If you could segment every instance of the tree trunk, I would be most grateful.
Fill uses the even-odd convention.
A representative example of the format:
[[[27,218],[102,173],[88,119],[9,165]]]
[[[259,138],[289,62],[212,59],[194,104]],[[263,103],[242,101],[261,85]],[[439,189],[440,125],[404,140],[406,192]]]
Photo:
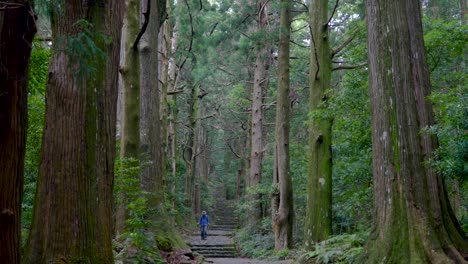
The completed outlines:
[[[121,52],[122,56],[120,70],[122,81],[122,107],[123,109],[121,125],[121,142],[120,155],[121,159],[139,159],[140,133],[140,67],[138,53],[132,46],[139,32],[139,10],[140,0],[129,0],[127,3],[126,14],[124,20]],[[125,200],[125,193],[121,193],[120,202],[117,206],[116,219],[116,228],[117,234],[123,233],[125,229],[125,221],[127,217]]]
[[[315,243],[327,239],[332,233],[332,170],[331,137],[332,120],[328,118],[317,120],[312,120],[309,125],[309,140],[310,154],[308,164],[308,194],[305,227],[305,244],[308,248]],[[323,110],[325,104],[328,99],[326,93],[330,88],[331,74],[331,54],[329,42],[328,11],[328,0],[312,0],[310,7],[311,28],[312,32],[310,70],[310,97],[309,106],[311,112],[316,111]]]
[[[198,107],[198,99],[199,89],[197,85],[193,85],[189,82],[191,86],[191,95],[188,103],[189,105],[189,122],[186,145],[184,148],[184,158],[186,165],[185,193],[185,202],[186,206],[191,208],[192,206],[194,192],[195,178],[194,170],[195,166],[195,158],[196,138],[196,134]]]
[[[23,188],[23,174],[26,143],[27,118],[28,114],[27,104],[28,86],[28,70],[33,38],[36,32],[35,20],[31,4],[20,1],[9,1],[1,4],[6,8],[0,11],[0,139],[0,167],[2,171],[0,175],[0,259],[5,263],[20,263],[21,204]],[[22,4],[18,8],[9,4]]]
[[[256,225],[260,223],[263,217],[261,201],[262,201],[261,196],[256,189],[260,183],[262,175],[262,165],[264,153],[264,130],[263,126],[265,113],[263,105],[265,101],[265,95],[269,81],[269,69],[271,62],[271,46],[267,41],[263,41],[260,43],[254,43],[255,46],[259,46],[256,49],[256,56],[252,95],[252,117],[251,138],[250,177],[250,185],[254,190],[255,193],[252,194],[253,206],[249,218],[252,225]],[[261,32],[266,30],[268,25],[268,1],[263,0],[258,3],[258,18],[256,27],[256,31],[261,33]]]
[[[168,99],[168,114],[169,122],[168,127],[169,131],[168,135],[168,139],[170,147],[171,179],[171,189],[172,195],[176,193],[177,162],[179,158],[177,148],[177,130],[176,123],[178,119],[177,95],[170,95]],[[168,45],[168,49],[170,49],[170,54],[168,54],[168,91],[173,91],[176,89],[177,77],[177,69],[174,56],[172,55],[176,52],[177,48],[178,35],[177,30],[178,26],[177,21],[172,33],[171,31],[172,29],[170,24],[165,27],[166,37],[171,41]],[[168,5],[168,13],[173,11],[169,9],[170,5]],[[167,20],[167,24],[168,22],[171,20]]]
[[[144,1],[141,2],[141,14],[149,13],[149,21],[148,26],[140,42],[140,79],[141,83],[140,94],[141,105],[140,110],[140,156],[143,161],[149,161],[149,164],[142,167],[141,180],[140,182],[142,189],[150,194],[149,204],[149,208],[154,208],[162,203],[164,198],[164,189],[162,169],[161,150],[161,143],[160,100],[158,69],[158,39],[160,24],[160,13],[161,8],[158,4],[159,0],[150,0],[150,13]],[[144,18],[139,19],[144,22]]]
[[[294,212],[292,183],[290,174],[289,153],[290,102],[289,95],[289,57],[290,26],[291,22],[290,15],[290,0],[281,0],[280,36],[279,38],[278,61],[278,81],[277,104],[275,138],[275,163],[273,175],[273,187],[274,191],[272,201],[272,219],[275,238],[275,249],[276,251],[293,247],[293,241],[292,237]]]
[[[168,153],[170,153],[168,144],[169,140],[169,132],[168,109],[168,102],[169,72],[169,61],[171,42],[171,24],[168,18],[163,23],[159,38],[160,43],[161,65],[161,114],[161,125],[162,145],[161,150],[162,172],[163,180],[165,188],[167,188],[167,165]],[[169,9],[170,5],[169,1],[166,2],[166,11]]]
[[[40,168],[37,183],[36,198],[33,213],[32,226],[23,263],[113,263],[113,254],[111,244],[111,219],[113,176],[113,164],[115,156],[115,133],[119,42],[106,43],[103,39],[95,39],[95,45],[108,55],[104,58],[95,58],[85,61],[86,65],[77,65],[77,55],[69,42],[82,32],[82,27],[75,24],[79,20],[85,19],[94,24],[92,31],[109,36],[115,40],[120,40],[121,20],[123,1],[106,1],[97,6],[94,2],[69,1],[65,7],[53,10],[52,30],[56,47],[49,68],[49,76],[46,95],[46,116]],[[80,67],[89,67],[91,63],[96,70],[92,75],[80,74]]]
[[[468,0],[460,0],[460,20],[462,24],[463,25],[467,25],[467,11],[468,13],[467,4]]]
[[[398,0],[371,0],[366,3],[367,10],[370,86],[372,109],[374,197],[374,222],[365,253],[361,262],[378,263],[466,263],[463,257],[468,255],[468,242],[451,210],[443,179],[424,163],[433,157],[432,153],[437,145],[436,139],[421,130],[434,124],[432,107],[427,98],[430,92],[430,82],[425,55],[419,1]]]

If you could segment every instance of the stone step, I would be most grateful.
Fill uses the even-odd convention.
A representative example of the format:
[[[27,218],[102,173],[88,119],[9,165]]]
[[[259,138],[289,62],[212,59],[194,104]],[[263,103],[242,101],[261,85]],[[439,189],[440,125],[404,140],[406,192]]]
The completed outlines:
[[[220,249],[231,249],[235,250],[236,248],[237,247],[233,244],[220,244],[216,245],[206,244],[193,244],[195,245],[190,245],[190,248],[195,249],[203,248]]]
[[[224,252],[233,253],[237,253],[236,249],[234,248],[212,248],[206,247],[208,248],[191,248],[192,250],[198,252],[202,254],[203,253],[208,253],[212,252],[217,253]]]
[[[208,230],[227,230],[231,231],[237,229],[237,225],[210,225]]]

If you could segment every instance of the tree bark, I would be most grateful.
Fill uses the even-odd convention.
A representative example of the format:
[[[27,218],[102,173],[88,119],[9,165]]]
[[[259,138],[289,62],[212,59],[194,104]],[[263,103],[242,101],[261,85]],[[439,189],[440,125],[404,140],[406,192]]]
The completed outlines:
[[[273,175],[273,187],[274,191],[272,201],[272,218],[275,241],[275,250],[280,250],[290,248],[294,245],[292,237],[294,212],[292,183],[290,174],[289,149],[290,106],[289,91],[290,82],[289,77],[290,23],[291,25],[290,12],[291,0],[281,0],[280,35],[279,39],[278,62],[278,81],[277,104],[275,136],[275,163]]]
[[[184,148],[184,158],[186,165],[185,193],[185,202],[186,206],[193,209],[192,205],[194,192],[195,178],[194,169],[195,171],[195,162],[196,139],[196,133],[198,117],[198,101],[199,87],[196,85],[194,85],[189,82],[189,85],[191,85],[191,94],[188,102],[189,106],[189,122],[186,145]]]
[[[0,175],[0,258],[3,262],[15,264],[20,262],[21,205],[23,186],[23,174],[26,143],[27,118],[28,114],[27,104],[28,86],[28,71],[33,38],[36,32],[35,20],[31,4],[20,1],[6,1],[5,9],[0,11],[0,143],[0,167],[2,171]],[[10,4],[21,4],[18,8],[11,8]]]
[[[140,132],[140,67],[138,51],[132,48],[134,42],[139,32],[139,12],[140,0],[128,0],[126,3],[126,12],[123,26],[122,43],[121,52],[122,56],[120,70],[122,81],[122,103],[121,142],[120,155],[121,159],[130,159],[139,160]],[[116,230],[117,234],[122,234],[125,230],[125,221],[127,217],[125,199],[125,193],[121,193],[120,202],[117,206],[116,219]]]
[[[111,244],[111,210],[112,206],[113,170],[115,154],[115,132],[119,41],[108,43],[101,39],[95,39],[95,44],[108,56],[91,62],[97,71],[90,75],[76,76],[76,70],[90,65],[77,65],[69,43],[83,30],[75,22],[85,19],[94,24],[93,31],[109,36],[112,40],[120,40],[123,1],[106,1],[98,5],[93,2],[67,1],[67,5],[53,10],[52,21],[53,42],[56,46],[50,65],[46,96],[46,114],[43,144],[31,230],[23,263],[70,263],[74,262],[93,263],[113,263],[113,254]]]
[[[468,13],[467,4],[468,0],[460,0],[460,20],[462,24],[463,25],[467,25],[467,11]]]
[[[328,118],[317,120],[311,120],[309,126],[309,150],[310,154],[308,164],[308,194],[305,227],[305,244],[308,248],[315,243],[327,239],[332,233],[332,155],[331,151],[332,125],[332,120]],[[329,42],[328,9],[328,0],[312,0],[310,7],[311,28],[312,32],[310,70],[310,96],[309,107],[311,112],[325,109],[324,105],[328,99],[326,92],[330,87],[332,66],[331,57],[331,51]]]
[[[361,263],[466,263],[463,257],[468,255],[468,242],[451,210],[443,179],[424,163],[433,157],[432,152],[438,146],[435,137],[421,131],[434,123],[432,106],[427,98],[430,92],[429,73],[425,56],[419,1],[391,0],[378,1],[372,0],[366,3],[367,14],[370,81],[370,89],[372,108],[374,199],[374,222],[370,237]]]
[[[269,81],[269,69],[271,62],[271,47],[267,40],[260,43],[254,43],[256,52],[256,58],[254,70],[254,74],[252,96],[252,108],[251,135],[250,174],[250,186],[255,191],[252,195],[253,205],[249,218],[252,225],[256,225],[261,222],[263,215],[262,211],[261,196],[255,188],[259,186],[262,176],[262,165],[265,145],[264,142],[264,109],[265,95]],[[256,23],[256,31],[260,33],[266,30],[268,25],[268,1],[262,0],[257,3],[258,7],[258,17]]]
[[[140,45],[140,82],[141,80],[140,93],[141,106],[140,109],[140,156],[143,161],[150,161],[148,165],[143,166],[140,183],[143,190],[150,194],[149,204],[149,208],[155,208],[161,204],[164,200],[164,192],[165,188],[163,178],[161,149],[162,143],[160,112],[160,98],[158,71],[158,50],[158,40],[160,24],[160,14],[161,8],[157,0],[150,0],[151,10],[148,17],[149,21],[147,30],[143,36]],[[142,0],[141,5],[141,13],[149,12],[147,7]]]

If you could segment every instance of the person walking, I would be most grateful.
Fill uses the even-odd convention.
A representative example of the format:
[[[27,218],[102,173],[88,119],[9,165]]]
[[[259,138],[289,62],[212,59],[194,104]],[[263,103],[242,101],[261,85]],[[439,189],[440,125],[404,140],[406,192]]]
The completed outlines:
[[[207,211],[202,211],[202,214],[198,222],[198,224],[200,227],[201,234],[201,238],[202,240],[206,240],[207,234],[207,230],[209,223],[209,218],[206,212]]]

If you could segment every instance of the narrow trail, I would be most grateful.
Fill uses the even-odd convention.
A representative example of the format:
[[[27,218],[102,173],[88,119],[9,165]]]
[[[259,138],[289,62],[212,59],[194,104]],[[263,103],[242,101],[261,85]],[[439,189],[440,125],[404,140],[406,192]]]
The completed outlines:
[[[265,261],[243,258],[240,257],[233,239],[235,229],[239,227],[239,219],[235,213],[234,206],[235,200],[226,200],[224,193],[222,188],[215,190],[214,196],[217,200],[215,204],[212,212],[208,212],[210,219],[210,224],[208,230],[208,236],[206,240],[202,240],[199,231],[192,234],[188,241],[192,251],[199,253],[205,257],[204,263],[223,264],[266,264],[270,263],[281,264],[288,264],[292,261]]]

